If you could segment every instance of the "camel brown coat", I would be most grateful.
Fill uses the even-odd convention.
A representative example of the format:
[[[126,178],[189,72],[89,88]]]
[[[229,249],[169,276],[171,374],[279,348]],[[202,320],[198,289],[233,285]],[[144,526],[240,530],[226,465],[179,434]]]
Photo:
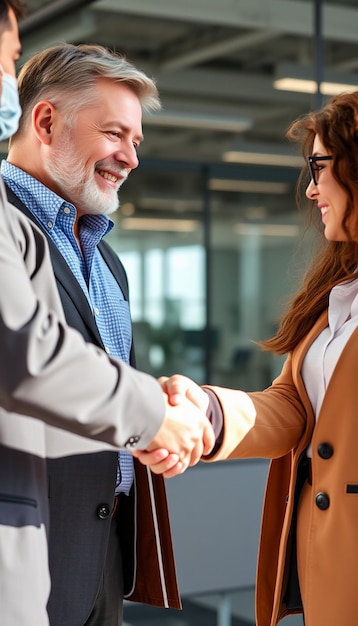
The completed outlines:
[[[256,457],[271,458],[264,503],[257,571],[256,602],[257,626],[274,626],[284,617],[296,611],[288,608],[284,599],[291,560],[289,556],[293,527],[294,497],[300,457],[312,439],[312,485],[307,506],[300,521],[308,538],[308,553],[304,580],[300,581],[309,591],[305,609],[305,626],[356,626],[358,622],[358,452],[358,328],[352,335],[341,354],[328,386],[316,426],[313,411],[300,374],[304,356],[312,342],[328,323],[326,311],[319,319],[308,335],[286,360],[280,375],[266,391],[247,393],[215,387],[209,387],[218,397],[224,413],[224,437],[219,452],[209,460]]]

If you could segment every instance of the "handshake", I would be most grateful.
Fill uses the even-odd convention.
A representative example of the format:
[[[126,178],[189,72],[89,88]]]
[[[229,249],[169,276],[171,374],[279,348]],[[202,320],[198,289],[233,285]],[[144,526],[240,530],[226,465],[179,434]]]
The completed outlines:
[[[146,450],[133,452],[133,456],[145,465],[149,466],[154,473],[161,474],[167,478],[183,473],[188,467],[197,464],[202,456],[210,453],[215,443],[214,431],[206,414],[209,404],[209,397],[202,389],[189,378],[179,375],[175,375],[169,378],[162,377],[158,380],[162,387],[166,404],[165,417],[160,429]]]

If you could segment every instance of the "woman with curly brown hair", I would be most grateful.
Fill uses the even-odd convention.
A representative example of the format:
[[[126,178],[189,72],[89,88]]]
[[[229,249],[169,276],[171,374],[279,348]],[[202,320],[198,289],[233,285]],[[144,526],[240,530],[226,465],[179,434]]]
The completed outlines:
[[[263,348],[287,356],[281,373],[267,390],[251,393],[211,386],[199,387],[185,377],[177,375],[161,382],[174,404],[185,394],[210,415],[220,433],[213,453],[204,460],[214,461],[233,458],[263,457],[271,459],[264,504],[257,572],[256,617],[258,626],[275,626],[284,616],[303,612],[306,626],[356,626],[358,618],[357,568],[358,536],[358,270],[358,92],[333,97],[320,111],[307,114],[292,123],[287,134],[289,139],[300,143],[306,164],[299,179],[305,186],[305,193],[322,223],[323,244],[283,318],[277,334],[262,344]],[[164,451],[140,454],[140,461],[169,477],[185,470],[179,458]]]

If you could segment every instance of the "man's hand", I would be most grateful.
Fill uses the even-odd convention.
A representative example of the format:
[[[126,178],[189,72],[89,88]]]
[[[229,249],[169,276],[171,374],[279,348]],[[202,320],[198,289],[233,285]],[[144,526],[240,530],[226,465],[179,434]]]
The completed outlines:
[[[186,468],[180,460],[178,454],[170,453],[164,448],[162,449],[157,449],[151,452],[141,451],[136,450],[132,452],[132,455],[138,459],[143,465],[147,465],[153,473],[162,474],[164,478],[170,478],[178,475],[184,472]]]
[[[209,454],[213,447],[215,442],[214,432],[204,410],[199,408],[184,396],[180,396],[180,401],[176,406],[172,406],[165,395],[166,401],[166,415],[161,427],[156,436],[145,451],[137,451],[132,454],[142,463],[149,466],[154,473],[161,474],[168,478],[184,472],[189,466],[193,466],[200,460],[201,456]]]
[[[202,390],[202,388],[189,378],[185,376],[176,374],[170,377],[160,377],[158,380],[162,387],[163,391],[167,394],[169,403],[172,405],[179,405],[185,398],[189,400],[201,410],[206,413],[209,403],[208,395]]]

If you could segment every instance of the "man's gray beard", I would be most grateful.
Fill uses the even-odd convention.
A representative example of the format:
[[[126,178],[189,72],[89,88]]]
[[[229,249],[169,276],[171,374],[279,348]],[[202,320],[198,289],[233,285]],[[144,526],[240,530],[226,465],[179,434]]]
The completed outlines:
[[[103,214],[108,215],[116,211],[119,206],[119,201],[117,191],[113,190],[113,193],[105,193],[99,189],[94,179],[85,180],[86,173],[83,167],[78,161],[75,156],[69,155],[69,146],[71,146],[71,138],[70,133],[68,130],[62,137],[58,148],[54,150],[44,164],[44,168],[49,177],[55,182],[61,191],[62,196],[66,198],[79,210],[85,214]]]

